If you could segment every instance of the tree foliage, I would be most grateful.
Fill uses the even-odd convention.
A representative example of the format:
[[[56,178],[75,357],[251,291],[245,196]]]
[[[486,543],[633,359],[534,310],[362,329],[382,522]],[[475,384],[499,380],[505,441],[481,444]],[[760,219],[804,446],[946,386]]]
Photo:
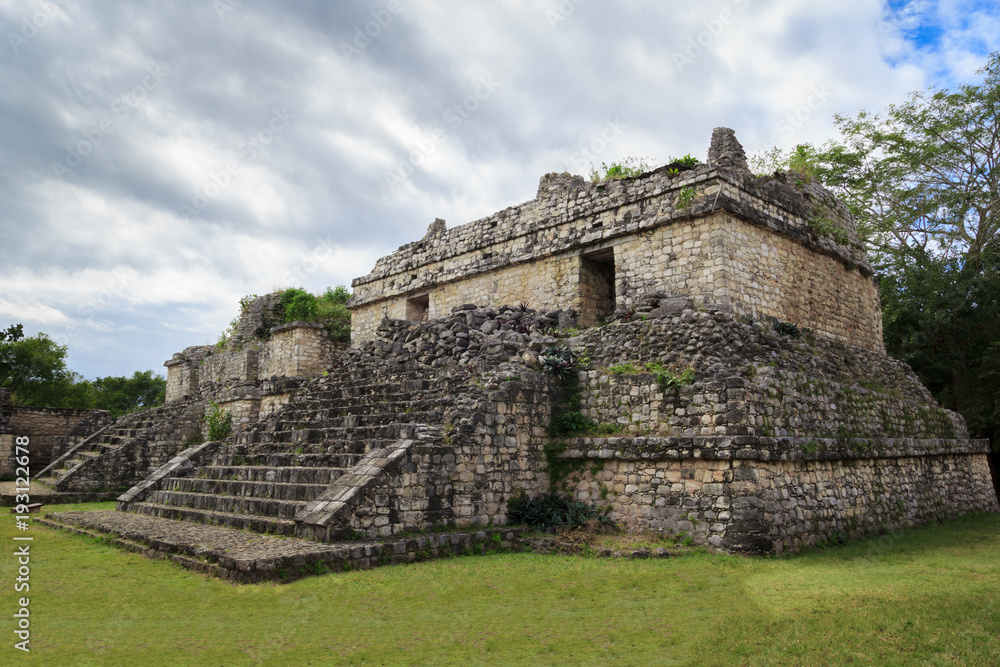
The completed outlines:
[[[86,380],[66,367],[67,346],[58,345],[43,332],[27,338],[23,334],[23,325],[17,324],[0,331],[0,386],[11,390],[12,400],[16,405],[108,410],[114,418],[126,413],[159,405],[164,402],[166,381],[151,371],[135,372],[132,377],[109,377]]]
[[[818,178],[846,201],[856,219],[859,236],[866,241],[875,265],[891,267],[898,255],[964,257],[979,265],[983,252],[1000,234],[1000,82],[1000,53],[993,53],[983,71],[983,82],[962,85],[953,90],[915,91],[905,103],[889,106],[883,115],[861,111],[856,117],[834,116],[843,138],[820,148],[802,144],[787,155],[776,149],[755,159],[758,168],[787,167]]]
[[[886,349],[913,368],[942,405],[963,414],[973,437],[991,438],[995,443],[1000,435],[1000,244],[995,242],[981,252],[977,261],[961,257],[934,256],[917,249],[900,259],[901,265],[879,276],[882,301]]]
[[[108,410],[115,419],[124,414],[162,405],[165,400],[166,380],[160,376],[154,374],[152,370],[137,371],[129,378],[123,376],[98,378],[92,381],[84,381],[89,387],[93,408]]]
[[[12,401],[16,404],[55,407],[88,408],[90,400],[87,388],[80,384],[81,377],[67,369],[65,361],[68,347],[59,345],[43,333],[28,337],[23,336],[23,325],[17,324],[9,327],[0,334],[0,387],[11,389]]]
[[[961,412],[975,437],[991,437],[997,446],[1000,426],[1000,218],[1000,53],[993,53],[982,71],[982,82],[961,85],[952,90],[914,91],[906,102],[891,106],[882,114],[860,113],[855,117],[835,116],[842,137],[819,148],[805,144],[787,153],[775,148],[751,160],[756,172],[787,168],[820,180],[847,203],[855,217],[859,237],[865,242],[880,282],[886,350],[910,364],[944,407]]]
[[[302,321],[312,322],[317,321],[325,324],[333,340],[346,342],[350,340],[350,313],[346,307],[346,302],[353,295],[344,285],[333,288],[328,287],[324,293],[318,297],[301,288],[292,288],[282,291],[280,302],[285,314],[285,322]]]
[[[883,115],[861,112],[855,118],[834,117],[843,137],[822,147],[799,146],[788,156],[773,152],[764,157],[818,178],[847,202],[856,219],[859,235],[867,244],[870,257],[879,273],[886,349],[911,365],[942,405],[964,415],[974,436],[997,438],[1000,425],[1000,200],[1000,53],[993,53],[982,71],[982,82],[962,85],[954,89],[913,92],[905,103],[890,106]]]

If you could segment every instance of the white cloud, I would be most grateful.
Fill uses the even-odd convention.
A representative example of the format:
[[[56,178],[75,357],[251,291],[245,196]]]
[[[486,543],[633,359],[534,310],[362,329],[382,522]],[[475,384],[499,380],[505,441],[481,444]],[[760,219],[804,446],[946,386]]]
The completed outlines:
[[[377,257],[421,236],[435,216],[460,225],[534,197],[540,175],[563,169],[586,174],[588,159],[609,161],[631,155],[665,159],[689,152],[704,159],[713,125],[733,126],[749,153],[777,144],[822,143],[835,135],[832,114],[881,109],[915,89],[966,81],[998,44],[1000,28],[992,3],[911,2],[892,12],[879,0],[680,3],[576,3],[509,0],[499,3],[408,3],[350,60],[340,52],[379,5],[355,2],[295,6],[243,3],[220,19],[209,2],[180,10],[169,4],[74,5],[11,58],[0,59],[0,256],[0,316],[39,329],[68,332],[72,360],[90,375],[122,374],[159,365],[173,350],[213,340],[235,314],[240,296],[298,284],[317,291],[367,273]],[[110,112],[112,101],[141,84],[150,65],[170,71],[69,176],[54,179],[51,166]],[[295,119],[251,158],[240,157],[240,144],[267,129],[275,109],[286,109]],[[411,159],[437,128],[443,132],[398,188],[387,188],[384,174]],[[484,76],[500,82],[455,124],[447,114],[475,95]],[[179,208],[214,183],[218,191],[198,215],[185,220]],[[17,28],[21,5],[3,2],[3,20]],[[610,141],[599,141],[611,121],[621,127]],[[235,159],[240,173],[218,176]],[[580,148],[601,145],[602,150],[581,157]],[[113,290],[116,274],[132,277]],[[565,13],[553,24],[550,11]]]

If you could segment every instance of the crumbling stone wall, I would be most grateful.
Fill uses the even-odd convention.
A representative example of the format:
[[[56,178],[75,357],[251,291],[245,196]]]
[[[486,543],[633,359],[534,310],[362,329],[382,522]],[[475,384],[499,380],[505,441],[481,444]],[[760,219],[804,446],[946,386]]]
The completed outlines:
[[[331,341],[323,325],[318,323],[294,322],[274,327],[271,331],[271,338],[261,345],[259,377],[263,378],[278,377],[314,377],[325,371],[346,348],[348,344]]]
[[[648,319],[587,330],[569,342],[590,360],[590,369],[580,373],[581,402],[594,422],[614,424],[633,434],[798,436],[802,437],[883,437],[968,438],[962,417],[937,405],[910,368],[880,351],[860,348],[808,333],[795,336],[778,334],[770,322],[743,321],[720,309],[699,311],[687,306],[678,312],[666,307],[638,313],[633,317]],[[695,378],[691,384],[665,389],[647,365],[654,364],[676,376],[690,368]],[[620,374],[626,364],[631,367],[627,374]],[[656,315],[674,312],[665,318]]]
[[[625,528],[691,535],[693,542],[727,550],[760,553],[793,551],[822,542],[839,541],[950,519],[968,513],[997,511],[997,499],[990,482],[984,453],[946,449],[909,456],[879,456],[781,460],[760,456],[736,459],[684,457],[684,442],[647,440],[617,440],[610,438],[587,443],[595,448],[573,453],[583,456],[573,493],[580,500],[613,507],[613,518]]]
[[[205,407],[203,401],[193,400],[164,406],[124,416],[118,422],[128,421],[133,435],[115,449],[108,450],[80,465],[59,481],[57,488],[61,491],[89,491],[127,488],[137,483],[191,444],[202,440],[203,416]]]
[[[111,422],[110,413],[102,410],[85,410],[8,405],[0,409],[7,418],[6,429],[12,436],[0,441],[0,474],[11,474],[14,467],[10,464],[14,453],[13,436],[26,436],[30,437],[31,467],[35,470],[41,470],[70,446]]]
[[[748,172],[743,151],[729,129],[720,128],[714,133],[708,163],[690,170],[662,168],[637,178],[594,185],[568,175],[543,176],[536,199],[477,221],[448,230],[433,224],[425,237],[378,261],[370,274],[353,281],[355,295],[349,305],[352,311],[352,342],[371,340],[382,317],[407,318],[407,300],[427,300],[429,317],[436,317],[463,303],[527,302],[538,309],[574,308],[585,325],[597,318],[592,270],[586,264],[600,257],[614,276],[616,306],[625,310],[645,292],[657,291],[688,296],[698,305],[719,305],[753,317],[773,316],[852,344],[872,348],[882,347],[876,285],[847,209],[820,186],[785,174],[759,179]]]

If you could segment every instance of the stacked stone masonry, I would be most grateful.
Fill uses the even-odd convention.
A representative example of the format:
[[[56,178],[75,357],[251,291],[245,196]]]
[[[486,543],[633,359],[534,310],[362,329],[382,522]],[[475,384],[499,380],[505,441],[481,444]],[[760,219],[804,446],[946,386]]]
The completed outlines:
[[[12,463],[15,452],[14,445],[16,436],[29,436],[31,469],[39,471],[64,452],[89,435],[110,423],[110,413],[100,410],[84,410],[10,405],[10,395],[6,389],[0,396],[0,475],[12,475],[16,467]]]
[[[408,319],[409,305],[419,299],[421,316],[436,317],[463,303],[527,304],[540,309],[572,308],[582,314],[581,325],[595,325],[616,309],[628,309],[639,294],[658,291],[689,296],[698,305],[715,304],[752,317],[773,316],[862,347],[881,347],[881,325],[877,289],[847,209],[820,186],[786,173],[757,179],[750,173],[732,131],[721,128],[715,132],[708,162],[693,169],[665,167],[633,179],[594,184],[564,173],[543,177],[536,199],[480,220],[448,230],[433,224],[424,239],[379,260],[371,274],[353,281],[352,342],[370,340],[381,318]]]

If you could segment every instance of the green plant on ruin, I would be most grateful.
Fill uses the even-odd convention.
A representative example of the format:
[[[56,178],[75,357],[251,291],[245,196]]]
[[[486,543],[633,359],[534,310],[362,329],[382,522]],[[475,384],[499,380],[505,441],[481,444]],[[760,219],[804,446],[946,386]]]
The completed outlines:
[[[214,402],[210,402],[211,411],[206,414],[204,418],[209,427],[208,432],[208,439],[211,441],[217,441],[225,439],[232,431],[232,415],[224,411],[218,404]]]
[[[245,296],[240,299],[240,310],[241,314],[246,314],[249,310],[251,303],[259,297],[255,294],[251,294]]]
[[[800,327],[792,323],[782,321],[774,317],[770,317],[769,320],[777,334],[798,338],[801,333]]]
[[[571,375],[575,375],[577,359],[576,354],[568,347],[564,345],[552,345],[543,349],[539,358],[542,364],[543,369],[549,371],[555,375],[562,378]]]
[[[313,321],[316,317],[316,297],[312,294],[300,288],[290,288],[285,290],[281,293],[280,302],[281,307],[285,315],[285,322],[302,321]]]
[[[588,521],[595,521],[600,524],[611,525],[612,523],[607,510],[557,494],[543,494],[531,499],[524,492],[508,500],[507,507],[508,523],[512,525],[523,525],[548,532],[572,528],[578,528]]]
[[[630,363],[622,363],[624,364],[619,364],[608,367],[608,372],[612,375],[630,375],[639,373],[641,371],[636,366]]]
[[[694,167],[701,163],[700,161],[689,153],[682,157],[678,158],[671,156],[668,160],[668,164],[678,163],[688,167]]]
[[[334,288],[328,287],[323,294],[316,296],[301,288],[290,288],[282,291],[279,303],[284,322],[302,321],[323,323],[331,340],[345,342],[350,341],[350,314],[346,307],[346,303],[352,296],[349,290],[344,286]],[[277,323],[266,321],[262,329],[269,329]],[[266,337],[266,332],[257,332],[260,338]]]
[[[661,390],[665,392],[687,386],[693,383],[695,378],[695,372],[694,368],[689,366],[683,370],[678,370],[667,368],[659,363],[651,363],[646,365],[646,370],[653,374]]]
[[[838,244],[845,245],[849,244],[849,237],[848,233],[831,220],[824,217],[814,216],[807,219],[806,221],[811,230],[820,235],[827,236],[833,238]]]
[[[678,202],[677,206],[678,210],[682,210],[690,206],[696,197],[696,193],[693,187],[687,186],[689,187],[682,188],[678,195]]]
[[[591,430],[594,426],[594,422],[586,415],[579,411],[567,411],[557,416],[560,435],[578,435]]]
[[[636,177],[653,169],[653,163],[652,158],[627,157],[620,161],[609,164],[602,162],[600,169],[591,167],[590,178],[592,182],[597,183]]]

